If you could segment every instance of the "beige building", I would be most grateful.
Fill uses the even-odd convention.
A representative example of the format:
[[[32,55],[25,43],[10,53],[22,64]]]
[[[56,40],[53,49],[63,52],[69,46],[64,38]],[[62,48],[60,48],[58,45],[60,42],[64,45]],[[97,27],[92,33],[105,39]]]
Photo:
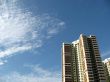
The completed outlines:
[[[106,74],[106,78],[107,82],[110,82],[110,58],[108,58],[103,61],[104,65],[105,72]]]
[[[96,37],[92,35],[88,36],[90,37],[81,34],[78,40],[75,41],[71,43],[63,43],[62,48],[62,82],[106,82],[105,80],[105,76],[103,67],[99,51],[98,46],[96,39]]]

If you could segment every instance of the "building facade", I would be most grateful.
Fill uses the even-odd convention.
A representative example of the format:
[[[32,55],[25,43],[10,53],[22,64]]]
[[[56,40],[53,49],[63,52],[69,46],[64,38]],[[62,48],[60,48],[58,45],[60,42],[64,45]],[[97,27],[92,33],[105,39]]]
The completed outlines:
[[[85,36],[81,34],[78,40],[74,41],[71,43],[63,43],[62,48],[62,82],[106,82],[105,80],[105,76],[103,67],[99,51],[98,46],[96,39],[96,37],[92,35],[91,34],[88,38],[88,36]]]
[[[104,65],[104,68],[106,76],[106,82],[110,82],[110,58],[108,58],[103,61]]]

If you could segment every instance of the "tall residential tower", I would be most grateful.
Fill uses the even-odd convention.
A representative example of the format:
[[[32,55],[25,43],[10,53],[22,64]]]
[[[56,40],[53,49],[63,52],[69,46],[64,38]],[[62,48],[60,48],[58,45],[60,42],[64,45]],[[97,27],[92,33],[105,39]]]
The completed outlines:
[[[105,80],[105,76],[103,67],[99,51],[98,46],[96,39],[96,37],[92,35],[88,36],[90,37],[81,34],[78,40],[74,41],[71,43],[63,43],[62,48],[62,82],[106,82]]]

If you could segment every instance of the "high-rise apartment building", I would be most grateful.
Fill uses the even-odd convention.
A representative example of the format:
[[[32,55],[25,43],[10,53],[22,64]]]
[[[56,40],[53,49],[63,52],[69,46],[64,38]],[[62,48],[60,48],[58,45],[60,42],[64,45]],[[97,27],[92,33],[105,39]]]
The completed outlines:
[[[71,43],[63,43],[62,48],[62,82],[106,82],[105,80],[105,76],[103,67],[99,51],[98,46],[96,39],[96,37],[92,35],[88,36],[90,37],[81,34],[78,40],[74,41]]]
[[[106,82],[110,82],[110,58],[108,58],[103,61],[104,65],[104,68],[106,76]]]

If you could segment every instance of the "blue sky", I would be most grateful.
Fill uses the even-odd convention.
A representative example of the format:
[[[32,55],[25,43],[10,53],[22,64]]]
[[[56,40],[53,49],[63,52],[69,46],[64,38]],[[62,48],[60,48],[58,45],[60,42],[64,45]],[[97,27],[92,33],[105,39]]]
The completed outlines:
[[[86,35],[88,35],[92,34],[97,36],[97,40],[99,44],[100,51],[102,58],[103,59],[108,58],[110,54],[110,41],[109,37],[110,27],[110,1],[108,0],[55,0],[24,0],[0,0],[0,81],[3,82],[53,82],[61,82],[61,48],[62,42],[65,42],[70,43],[75,40],[78,39],[80,34],[82,33]]]

